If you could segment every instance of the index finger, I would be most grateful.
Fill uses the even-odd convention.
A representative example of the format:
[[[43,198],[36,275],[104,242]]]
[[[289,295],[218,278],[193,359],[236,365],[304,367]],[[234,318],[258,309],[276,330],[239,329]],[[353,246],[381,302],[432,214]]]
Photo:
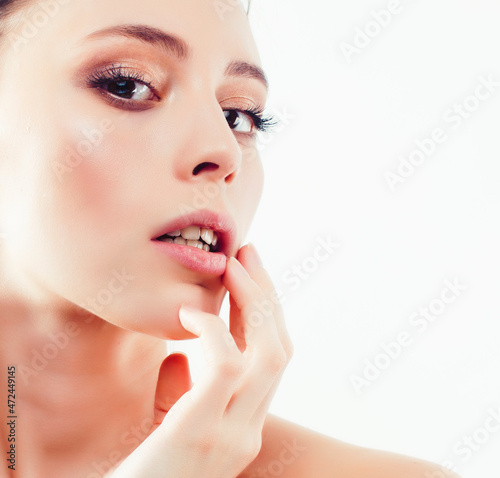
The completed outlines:
[[[275,350],[277,346],[281,348],[281,342],[276,326],[272,311],[267,304],[267,299],[261,287],[253,280],[249,274],[236,258],[232,257],[227,262],[226,272],[223,277],[223,284],[228,289],[233,306],[230,311],[231,334],[236,335],[239,342],[245,342],[246,346],[252,349],[261,349],[263,353],[267,351]],[[236,332],[243,331],[242,337]]]
[[[290,358],[293,354],[293,346],[287,330],[283,310],[279,298],[279,294],[277,292],[270,276],[264,267],[260,258],[254,245],[250,243],[244,246],[239,250],[238,259],[247,271],[256,284],[259,285],[264,294],[265,299],[261,306],[262,310],[268,310],[273,314],[279,336],[286,353]]]

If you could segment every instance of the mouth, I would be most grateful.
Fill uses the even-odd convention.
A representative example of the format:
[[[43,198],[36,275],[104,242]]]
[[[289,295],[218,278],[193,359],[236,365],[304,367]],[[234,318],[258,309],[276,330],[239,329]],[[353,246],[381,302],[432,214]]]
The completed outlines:
[[[163,242],[189,246],[204,250],[206,252],[219,252],[217,245],[218,245],[218,236],[217,232],[209,228],[194,225],[167,233],[155,239],[155,240]]]
[[[210,274],[221,275],[225,272],[226,260],[233,250],[235,244],[236,230],[235,224],[230,216],[213,212],[208,210],[200,210],[190,214],[184,215],[168,223],[157,232],[152,240],[159,250],[167,254],[189,269]]]

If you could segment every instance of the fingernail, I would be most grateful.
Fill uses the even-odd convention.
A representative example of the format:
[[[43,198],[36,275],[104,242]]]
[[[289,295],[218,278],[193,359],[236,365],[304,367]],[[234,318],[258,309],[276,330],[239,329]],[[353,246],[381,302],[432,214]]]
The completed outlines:
[[[196,319],[197,315],[200,311],[197,309],[190,306],[186,305],[183,304],[179,310],[179,317],[183,320],[185,319],[189,321],[194,320]]]
[[[201,312],[199,310],[190,306],[182,304],[179,310],[179,318],[182,324],[187,327],[189,331],[193,332],[198,322],[198,317],[197,312]]]
[[[249,275],[245,268],[243,266],[235,257],[231,257],[229,261],[235,264],[233,267],[234,268],[236,273],[242,277],[248,277]]]
[[[249,243],[249,248],[251,252],[251,259],[254,264],[258,266],[263,266],[262,260],[261,259],[258,253],[254,244],[253,243]]]
[[[189,305],[183,304],[181,305],[181,309],[193,312],[200,312],[200,310]]]

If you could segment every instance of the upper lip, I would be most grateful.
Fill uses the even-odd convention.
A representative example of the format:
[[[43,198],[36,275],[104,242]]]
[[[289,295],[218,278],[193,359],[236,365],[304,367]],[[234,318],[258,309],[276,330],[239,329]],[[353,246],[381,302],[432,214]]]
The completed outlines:
[[[236,236],[236,226],[231,216],[223,213],[219,213],[205,209],[182,215],[172,220],[161,227],[157,232],[152,239],[155,240],[168,233],[190,226],[198,226],[210,229],[217,233],[218,241],[217,248],[217,252],[221,252],[228,256],[234,245]]]

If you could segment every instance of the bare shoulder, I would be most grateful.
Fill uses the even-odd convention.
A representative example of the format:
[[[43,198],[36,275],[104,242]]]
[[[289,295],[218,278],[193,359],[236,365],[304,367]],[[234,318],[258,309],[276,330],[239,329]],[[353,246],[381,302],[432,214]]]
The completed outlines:
[[[238,478],[272,477],[279,476],[283,478],[302,478],[314,476],[316,478],[390,478],[461,478],[457,475],[447,471],[438,465],[398,454],[365,448],[348,444],[272,415],[268,415],[263,432],[262,448],[258,456]]]

